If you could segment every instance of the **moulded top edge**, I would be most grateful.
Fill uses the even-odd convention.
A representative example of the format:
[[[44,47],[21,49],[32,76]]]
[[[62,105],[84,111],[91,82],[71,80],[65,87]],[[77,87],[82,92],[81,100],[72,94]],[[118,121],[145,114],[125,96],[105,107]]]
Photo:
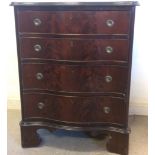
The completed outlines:
[[[9,5],[14,6],[138,6],[139,4],[139,2],[137,1],[113,1],[109,2],[13,2]]]

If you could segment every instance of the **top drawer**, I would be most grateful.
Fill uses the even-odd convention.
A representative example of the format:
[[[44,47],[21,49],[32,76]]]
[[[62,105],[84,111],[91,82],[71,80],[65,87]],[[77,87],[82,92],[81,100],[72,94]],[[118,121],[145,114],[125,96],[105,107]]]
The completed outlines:
[[[128,34],[129,32],[130,12],[128,11],[19,11],[17,15],[18,17],[18,24],[19,32],[36,33],[46,33],[65,34]]]

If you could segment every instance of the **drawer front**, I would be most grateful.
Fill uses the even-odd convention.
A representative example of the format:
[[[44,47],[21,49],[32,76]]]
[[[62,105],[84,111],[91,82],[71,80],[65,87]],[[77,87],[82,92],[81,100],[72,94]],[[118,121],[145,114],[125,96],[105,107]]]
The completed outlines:
[[[78,34],[127,34],[129,33],[130,13],[129,11],[19,11],[17,15],[18,17],[18,24],[19,32],[28,32],[47,33]]]
[[[58,96],[43,94],[24,94],[23,97],[23,109],[24,119],[39,118],[44,118],[62,121],[73,122],[88,122],[98,122],[113,123],[124,124],[126,120],[126,107],[123,99],[119,98],[111,97],[86,97],[64,96]]]
[[[79,61],[83,61],[104,60],[124,61],[128,61],[129,44],[128,40],[111,40],[113,39],[106,40],[98,39],[94,40],[90,39],[89,40],[81,39],[71,40],[73,39],[51,39],[45,38],[47,39],[33,38],[21,38],[20,41],[20,47],[21,57],[24,58],[34,58],[47,59],[62,60]]]
[[[126,67],[103,66],[85,66],[57,65],[53,65],[46,63],[48,64],[22,64],[23,71],[22,74],[23,88],[26,89],[44,89],[56,91],[77,92],[118,92],[122,93],[126,92],[127,84],[127,76],[128,71]]]

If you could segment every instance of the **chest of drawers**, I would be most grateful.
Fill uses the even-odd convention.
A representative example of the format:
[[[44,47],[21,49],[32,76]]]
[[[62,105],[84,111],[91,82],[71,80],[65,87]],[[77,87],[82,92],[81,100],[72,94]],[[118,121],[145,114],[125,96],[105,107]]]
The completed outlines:
[[[128,113],[129,101],[130,81],[132,54],[132,47],[135,7],[138,2],[123,2],[71,3],[17,3],[12,3],[15,10],[15,16],[17,44],[20,84],[22,115],[22,120],[20,124],[21,130],[21,141],[23,147],[31,147],[39,145],[40,139],[36,131],[41,128],[49,129],[51,131],[58,129],[81,131],[92,133],[106,134],[108,140],[107,145],[107,149],[111,152],[118,153],[124,155],[128,155],[128,148],[129,134],[130,130],[128,126]]]

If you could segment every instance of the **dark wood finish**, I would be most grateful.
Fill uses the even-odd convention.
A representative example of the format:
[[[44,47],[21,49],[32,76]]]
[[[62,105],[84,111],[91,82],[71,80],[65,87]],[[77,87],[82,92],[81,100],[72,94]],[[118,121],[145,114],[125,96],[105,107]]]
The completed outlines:
[[[41,138],[37,132],[38,128],[39,130],[41,126],[41,123],[40,125],[32,124],[34,125],[29,125],[25,123],[21,122],[20,124],[21,132],[21,143],[23,148],[35,147],[39,145],[40,145],[41,141]],[[46,129],[47,129],[52,132],[56,130],[54,127],[46,127]],[[45,126],[43,127],[45,128]]]
[[[127,86],[127,73],[128,71],[126,67],[104,66],[85,66],[63,65],[37,64],[22,64],[22,68],[23,72],[22,73],[23,85],[24,89],[37,89],[52,90],[56,91],[75,92],[116,92],[121,93],[126,92]],[[41,73],[43,74],[43,78],[39,81],[36,77],[37,73]],[[105,82],[107,81],[105,80],[106,76],[111,76],[113,81],[109,82]]]
[[[110,137],[108,143],[107,142],[107,147],[108,151],[112,152],[113,153],[117,153],[123,155],[128,155],[129,139],[129,134],[127,133],[122,134],[114,132],[109,132]]]
[[[104,135],[104,136],[107,140],[106,146],[108,151],[113,153],[117,153],[121,155],[128,155],[129,134],[129,130],[124,131],[114,130],[110,128],[101,127],[103,128],[99,129],[99,127],[96,131],[96,127],[95,127],[91,129],[87,128],[83,128],[82,131],[85,131],[85,133],[93,133],[93,132],[97,134],[96,135],[100,134]],[[37,130],[41,128],[40,127],[47,129],[52,132],[53,131],[58,127],[47,123],[42,123],[38,122],[34,123],[33,122],[25,123],[21,122],[20,124],[21,128],[22,146],[23,147],[33,147],[38,146],[41,142],[41,140],[38,134],[37,135]],[[74,130],[74,128],[70,128],[65,128],[66,130],[70,130],[70,129]],[[75,131],[78,131],[77,128],[75,128]],[[98,132],[98,133],[96,132],[97,130]]]
[[[78,6],[87,8],[88,7],[99,7],[99,6],[103,7],[107,6],[105,7],[111,6],[109,7],[116,6],[118,7],[123,6],[135,6],[139,5],[138,1],[108,1],[110,2],[106,1],[108,2],[66,2],[68,3],[62,2],[30,2],[32,3],[26,2],[13,2],[9,5],[16,6],[24,6],[29,7],[33,6],[46,7],[44,6],[48,7],[48,6],[52,7],[56,7],[56,8],[61,6],[62,8],[65,7],[71,6],[74,7]]]
[[[26,126],[21,126],[21,139],[22,147],[26,148],[27,147],[34,147],[39,145],[41,141],[41,140],[37,132],[37,128],[36,127]]]
[[[76,131],[81,131],[88,132],[95,131],[99,131],[99,133],[103,131],[109,131],[119,133],[125,134],[130,133],[130,128],[127,127],[127,128],[115,126],[99,125],[98,124],[93,126],[91,123],[91,125],[89,124],[84,126],[82,125],[77,125],[79,124],[75,125],[74,123],[67,123],[59,122],[59,123],[55,121],[51,120],[51,122],[47,121],[38,121],[40,120],[36,121],[31,120],[25,121],[27,120],[23,120],[20,122],[20,126],[31,126],[35,127],[37,126],[39,130],[39,128],[43,128],[53,131],[57,129],[71,130]]]
[[[128,76],[128,87],[127,94],[126,98],[128,102],[127,109],[128,112],[129,110],[129,104],[130,94],[130,90],[131,76],[132,62],[132,55],[133,41],[134,31],[134,27],[135,13],[135,7],[132,7],[131,12],[131,16],[132,18],[130,24],[130,44],[129,48],[130,46],[129,58],[129,62],[128,69],[129,67]],[[126,117],[128,117],[128,113],[127,112]]]
[[[95,39],[93,40],[98,39],[120,39],[118,40],[125,39],[129,39],[129,35],[127,34],[110,34],[112,35],[106,34],[59,34],[43,33],[20,33],[22,32],[18,33],[19,38],[20,37],[27,38],[32,38],[30,37],[37,38],[44,38],[48,39],[49,38],[60,39],[58,38],[63,39],[61,38],[66,39]]]
[[[29,32],[46,33],[50,33],[71,34],[128,34],[129,32],[130,12],[128,11],[99,11],[101,12],[95,11],[97,12],[91,11],[68,11],[70,12],[64,11],[51,12],[31,11],[19,11],[18,14],[18,22],[19,32]],[[35,26],[33,22],[34,18],[39,18],[42,22],[39,26]],[[106,26],[106,21],[110,19],[114,21],[114,26],[110,27]],[[121,18],[123,20],[118,20]]]
[[[60,60],[81,61],[89,61],[100,60],[123,61],[128,61],[128,57],[129,51],[128,46],[129,48],[129,44],[128,40],[116,39],[118,40],[110,39],[95,39],[97,40],[91,39],[88,40],[84,39],[64,39],[36,38],[21,38],[20,41],[20,46],[21,56],[24,60],[25,58],[29,59],[31,58],[37,59],[35,58],[44,59]],[[107,53],[105,48],[109,46],[113,48],[113,49],[112,53]],[[35,45],[39,45],[41,46],[41,50],[39,52],[35,51],[34,47]]]
[[[21,136],[23,147],[30,147],[39,145],[40,140],[36,130],[43,128],[50,130],[60,129],[81,131],[99,134],[102,133],[108,137],[107,149],[111,152],[117,153],[124,155],[128,154],[129,131],[128,124],[128,113],[130,85],[133,35],[135,7],[138,2],[117,2],[77,3],[17,3],[12,3],[15,7],[15,15],[17,42],[20,83],[20,88],[22,107]],[[111,46],[115,49],[110,55],[105,52],[105,46]],[[35,52],[33,46],[40,43],[42,49],[39,53]],[[35,17],[41,19],[41,24],[38,26],[34,26],[33,21]],[[112,19],[115,25],[109,28],[106,24],[107,19]],[[43,78],[39,80],[36,79],[36,73],[43,73]],[[112,76],[112,82],[105,82],[105,76]],[[102,108],[107,107],[111,109],[106,111]]]
[[[95,123],[102,122],[111,124],[112,123],[121,124],[125,124],[126,120],[125,115],[126,114],[125,107],[126,105],[123,98],[111,97],[100,96],[96,97],[89,97],[67,96],[60,96],[41,94],[25,94],[23,95],[24,117],[25,119],[38,118],[45,119],[43,118],[67,122],[75,122],[82,123],[86,122],[88,123],[97,122]],[[104,110],[105,106],[110,108],[110,112],[105,114]],[[39,102],[44,104],[42,109],[41,110],[38,106]]]

